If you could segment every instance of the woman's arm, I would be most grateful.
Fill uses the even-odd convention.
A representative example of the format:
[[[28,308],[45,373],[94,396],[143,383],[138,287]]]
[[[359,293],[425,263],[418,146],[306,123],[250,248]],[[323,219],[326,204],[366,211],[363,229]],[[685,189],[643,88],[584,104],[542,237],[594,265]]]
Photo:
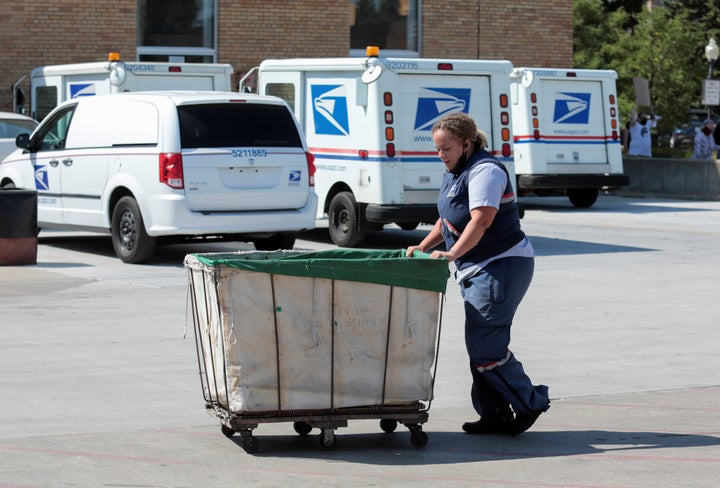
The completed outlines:
[[[497,209],[493,207],[488,206],[475,208],[470,211],[471,219],[466,226],[461,235],[449,251],[435,251],[431,253],[431,257],[435,258],[444,257],[451,261],[461,257],[471,249],[478,243],[492,223],[497,213]]]

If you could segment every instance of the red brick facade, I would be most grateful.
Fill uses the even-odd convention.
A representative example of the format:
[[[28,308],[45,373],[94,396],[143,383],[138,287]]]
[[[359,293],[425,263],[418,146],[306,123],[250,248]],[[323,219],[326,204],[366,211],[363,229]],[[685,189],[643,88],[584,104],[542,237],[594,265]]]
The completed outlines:
[[[528,66],[566,68],[572,68],[573,9],[571,0],[526,1],[490,0],[465,1],[461,0],[422,0],[422,57],[450,57],[480,59],[508,59],[516,66]]]
[[[28,75],[21,85],[29,96],[29,73],[35,66],[105,60],[109,51],[119,51],[125,60],[135,60],[137,40],[137,0],[26,0],[20,3],[0,2],[0,15],[5,25],[0,32],[0,85],[0,110],[12,110],[12,86],[24,75]],[[572,67],[572,0],[551,0],[540,2],[529,0],[506,1],[494,0],[421,0],[421,56],[472,59],[507,59],[517,66]],[[347,56],[350,48],[350,25],[352,2],[348,0],[305,0],[301,2],[280,0],[218,0],[218,62],[231,64],[237,73],[242,73],[266,58]]]

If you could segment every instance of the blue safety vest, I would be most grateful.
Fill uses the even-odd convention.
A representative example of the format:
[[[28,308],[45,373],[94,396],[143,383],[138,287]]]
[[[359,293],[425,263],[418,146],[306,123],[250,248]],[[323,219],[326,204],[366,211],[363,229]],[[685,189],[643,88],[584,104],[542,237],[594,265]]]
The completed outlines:
[[[505,252],[526,237],[521,229],[518,208],[509,175],[504,166],[488,152],[484,150],[479,150],[474,153],[457,174],[448,172],[443,179],[438,198],[438,210],[442,223],[442,233],[448,250],[453,246],[466,227],[470,220],[468,181],[471,171],[476,165],[485,164],[497,164],[508,176],[508,180],[495,218],[477,245],[455,261],[456,269],[461,270],[471,265],[479,263]]]

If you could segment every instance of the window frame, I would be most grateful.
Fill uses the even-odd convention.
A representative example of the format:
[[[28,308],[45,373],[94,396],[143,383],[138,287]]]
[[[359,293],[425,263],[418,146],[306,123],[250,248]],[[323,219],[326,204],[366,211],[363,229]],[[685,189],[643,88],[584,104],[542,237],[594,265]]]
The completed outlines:
[[[141,17],[140,0],[138,0],[137,35],[136,61],[143,61],[143,56],[168,56],[168,62],[186,62],[185,58],[189,56],[210,56],[212,63],[217,63],[218,39],[218,0],[209,0],[213,2],[213,47],[209,48],[205,47],[161,46],[146,46],[140,44],[141,33]]]
[[[407,50],[387,49],[380,49],[381,57],[396,57],[419,58],[422,48],[421,42],[422,38],[422,0],[408,0],[408,2],[415,2],[416,13],[415,17],[417,26],[416,35],[417,50],[405,49]],[[366,54],[365,48],[351,48],[348,54],[352,57],[364,57]],[[352,44],[352,37],[349,42]]]

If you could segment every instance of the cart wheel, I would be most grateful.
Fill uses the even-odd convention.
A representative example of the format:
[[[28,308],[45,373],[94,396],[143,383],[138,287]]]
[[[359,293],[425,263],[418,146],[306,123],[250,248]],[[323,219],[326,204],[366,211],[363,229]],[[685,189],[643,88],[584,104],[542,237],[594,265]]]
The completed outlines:
[[[386,433],[391,433],[395,431],[397,427],[398,423],[396,420],[384,418],[380,420],[380,426],[382,430]]]
[[[297,421],[293,423],[293,427],[296,432],[297,433],[302,436],[306,436],[310,433],[312,429],[311,425],[305,422],[299,421]]]
[[[252,435],[252,431],[248,430],[241,432],[243,438],[242,447],[248,454],[252,454],[257,452],[259,447],[259,443],[257,438]]]
[[[419,425],[409,425],[408,427],[410,430],[411,436],[410,440],[412,445],[417,448],[421,448],[425,446],[428,441],[428,437],[426,433],[422,431],[422,427]]]
[[[335,447],[336,441],[333,429],[322,429],[322,431],[318,438],[320,447],[328,449]]]
[[[232,437],[235,433],[235,431],[231,428],[223,424],[221,426],[221,430],[223,434],[227,437]]]

